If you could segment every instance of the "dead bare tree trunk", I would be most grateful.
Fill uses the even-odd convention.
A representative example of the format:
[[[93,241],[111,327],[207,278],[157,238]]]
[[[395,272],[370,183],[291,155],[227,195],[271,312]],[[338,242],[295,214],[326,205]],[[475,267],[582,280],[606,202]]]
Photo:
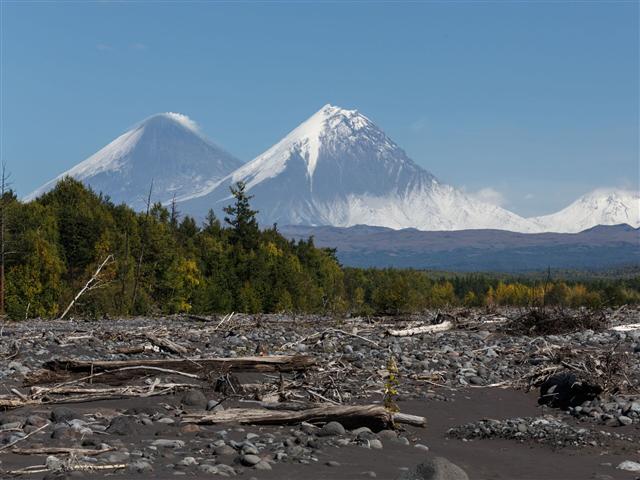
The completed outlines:
[[[133,290],[132,294],[131,307],[134,308],[137,296],[140,280],[141,270],[145,247],[146,239],[146,231],[148,228],[148,221],[150,213],[152,191],[153,189],[153,181],[152,179],[150,186],[146,202],[145,225],[144,223],[145,230],[141,239],[140,256],[139,254],[136,270]]]
[[[113,259],[113,255],[109,254],[97,269],[93,275],[87,282],[84,287],[80,290],[67,307],[58,320],[62,320],[73,306],[78,299],[85,293],[97,279],[103,267],[112,259]]]
[[[5,235],[6,225],[6,200],[5,196],[8,184],[7,183],[8,177],[6,169],[6,163],[3,162],[1,167],[0,190],[0,316],[5,316],[5,271],[6,249]]]

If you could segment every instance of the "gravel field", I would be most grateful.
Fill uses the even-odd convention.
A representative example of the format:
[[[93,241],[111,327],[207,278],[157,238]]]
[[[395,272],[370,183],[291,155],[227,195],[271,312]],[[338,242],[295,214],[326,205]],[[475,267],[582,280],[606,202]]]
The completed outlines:
[[[172,478],[183,475],[191,478],[324,479],[343,478],[436,479],[577,479],[640,478],[640,310],[626,307],[604,312],[602,329],[539,336],[515,334],[514,322],[527,312],[515,310],[458,310],[403,317],[337,319],[315,316],[268,315],[254,316],[143,318],[6,323],[0,327],[0,478]],[[549,376],[565,370],[605,390],[597,397],[563,410],[538,405],[538,385]],[[394,403],[408,418],[389,412]]]

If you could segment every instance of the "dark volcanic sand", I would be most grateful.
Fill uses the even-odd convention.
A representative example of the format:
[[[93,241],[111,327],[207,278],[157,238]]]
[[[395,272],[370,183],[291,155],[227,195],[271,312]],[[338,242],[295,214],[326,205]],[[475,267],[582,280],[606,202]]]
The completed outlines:
[[[536,395],[508,389],[490,388],[471,388],[447,394],[454,400],[445,402],[432,400],[399,402],[400,410],[427,417],[429,423],[426,429],[408,427],[405,433],[412,443],[407,446],[385,440],[383,450],[375,450],[354,446],[324,448],[318,456],[319,461],[311,465],[275,463],[271,472],[263,472],[247,469],[237,478],[280,479],[357,479],[368,478],[363,472],[374,471],[379,479],[395,479],[400,475],[403,467],[413,467],[431,454],[443,456],[465,469],[471,479],[537,479],[559,480],[607,478],[632,479],[638,475],[614,469],[621,461],[637,459],[640,445],[623,445],[608,453],[592,448],[554,450],[546,446],[520,443],[512,440],[479,440],[467,442],[447,438],[446,432],[451,427],[485,418],[501,419],[540,415],[541,410],[536,404]],[[116,412],[135,407],[177,403],[175,397],[155,397],[148,399],[136,399],[95,402],[91,404],[68,404],[80,413],[94,412],[98,410]],[[149,475],[126,472],[100,473],[83,473],[79,478],[100,478],[106,476],[117,478],[177,478],[173,470],[162,469],[161,462],[154,462],[155,471]],[[21,456],[7,454],[0,456],[3,469],[13,469],[44,462],[45,456]],[[139,441],[141,446],[151,438],[179,438],[187,442],[193,434],[175,434],[177,429],[167,429],[161,436],[127,437],[126,441]],[[235,432],[230,436],[240,441],[247,432],[261,432],[278,431],[278,427],[243,426],[244,432]],[[640,426],[635,425],[614,429],[620,433],[640,435]],[[187,478],[222,478],[195,471],[186,471]],[[413,447],[417,443],[428,445],[430,452],[426,453]],[[324,463],[330,460],[340,462],[340,467],[330,467]],[[44,413],[49,411],[45,406],[27,411]],[[201,427],[212,432],[226,427],[218,426]],[[16,415],[25,415],[26,408],[10,412]],[[43,473],[20,478],[44,478]]]

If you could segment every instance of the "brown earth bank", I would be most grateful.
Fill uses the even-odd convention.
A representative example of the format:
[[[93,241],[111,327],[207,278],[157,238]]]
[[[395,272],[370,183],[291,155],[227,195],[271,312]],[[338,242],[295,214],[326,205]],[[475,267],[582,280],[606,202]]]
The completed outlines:
[[[435,471],[414,471],[417,465],[442,456],[465,471],[470,479],[632,479],[640,476],[640,429],[640,331],[638,309],[627,307],[602,313],[602,323],[588,322],[595,330],[554,331],[555,335],[524,335],[518,325],[530,327],[530,312],[513,310],[432,312],[404,318],[339,319],[290,315],[105,319],[98,321],[31,321],[0,326],[0,458],[0,478],[173,478],[342,479],[372,478],[463,479],[461,470],[436,463]],[[565,411],[538,405],[537,383],[557,372],[571,372],[605,391]],[[584,312],[547,312],[579,319]],[[353,416],[344,413],[347,405],[362,406]],[[401,413],[416,416],[406,418],[389,413],[396,405]]]

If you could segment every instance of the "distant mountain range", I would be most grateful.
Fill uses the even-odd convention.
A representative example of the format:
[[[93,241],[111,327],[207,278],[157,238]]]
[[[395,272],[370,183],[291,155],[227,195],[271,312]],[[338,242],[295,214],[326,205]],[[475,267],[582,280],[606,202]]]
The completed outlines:
[[[435,176],[412,161],[403,150],[369,119],[357,111],[326,105],[272,147],[246,164],[205,138],[187,116],[174,113],[159,114],[145,120],[84,161],[47,183],[25,198],[30,200],[52,188],[60,178],[69,175],[108,195],[116,202],[125,202],[137,209],[142,209],[149,186],[153,180],[153,199],[166,204],[176,199],[180,212],[202,219],[210,208],[221,216],[223,207],[230,202],[229,186],[243,180],[254,197],[252,204],[258,210],[261,224],[346,227],[364,225],[401,229],[410,228],[427,231],[494,229],[528,233],[551,231],[556,232],[577,232],[599,225],[629,224],[634,227],[640,226],[640,193],[622,190],[595,190],[559,212],[541,217],[525,218],[498,206],[481,201],[459,189],[439,182]]]
[[[625,225],[599,226],[575,234],[559,233],[524,234],[499,230],[470,230],[447,232],[426,232],[413,229],[395,230],[380,227],[356,226],[347,228],[290,226],[280,229],[285,236],[292,239],[301,239],[313,236],[316,246],[336,248],[339,260],[347,266],[362,267],[391,267],[470,272],[474,271],[515,272],[541,271],[548,268],[557,269],[597,270],[640,265],[640,229]]]

